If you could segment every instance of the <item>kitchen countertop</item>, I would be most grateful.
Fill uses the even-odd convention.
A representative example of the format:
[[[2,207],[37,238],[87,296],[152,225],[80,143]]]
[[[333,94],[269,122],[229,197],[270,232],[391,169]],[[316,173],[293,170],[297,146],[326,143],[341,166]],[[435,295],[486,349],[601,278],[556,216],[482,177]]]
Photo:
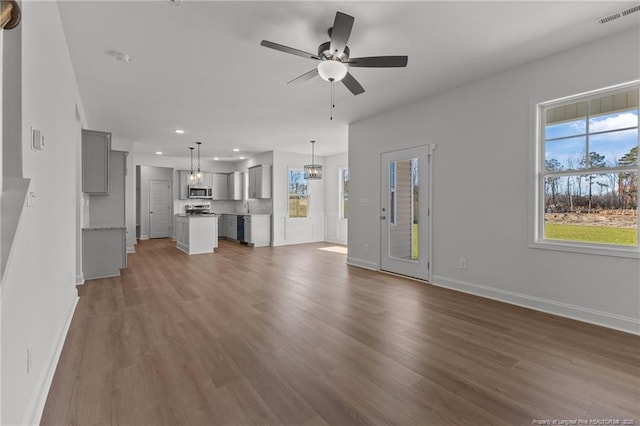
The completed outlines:
[[[111,225],[90,225],[92,226],[84,227],[81,229],[84,231],[89,231],[108,230],[119,230],[126,229],[126,226],[122,225],[123,226]]]
[[[216,217],[220,215],[218,214],[213,213],[207,214],[194,214],[178,213],[180,214],[175,214],[175,216],[180,217],[190,217],[188,218],[197,217]]]

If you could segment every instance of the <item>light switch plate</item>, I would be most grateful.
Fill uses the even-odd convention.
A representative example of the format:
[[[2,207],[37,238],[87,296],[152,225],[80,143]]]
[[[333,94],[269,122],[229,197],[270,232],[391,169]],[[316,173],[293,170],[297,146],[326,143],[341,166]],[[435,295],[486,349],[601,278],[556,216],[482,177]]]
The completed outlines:
[[[32,149],[36,151],[40,151],[44,149],[45,145],[45,141],[44,136],[40,130],[32,127],[31,129],[32,143]]]

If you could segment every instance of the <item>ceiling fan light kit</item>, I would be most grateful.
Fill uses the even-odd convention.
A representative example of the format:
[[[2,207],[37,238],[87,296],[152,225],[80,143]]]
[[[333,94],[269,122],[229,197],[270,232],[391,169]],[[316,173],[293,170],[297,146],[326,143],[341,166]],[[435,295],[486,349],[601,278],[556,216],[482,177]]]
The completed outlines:
[[[326,60],[319,63],[318,68],[318,73],[323,80],[330,82],[337,82],[343,80],[347,73],[348,72],[347,67],[345,64],[337,60]]]

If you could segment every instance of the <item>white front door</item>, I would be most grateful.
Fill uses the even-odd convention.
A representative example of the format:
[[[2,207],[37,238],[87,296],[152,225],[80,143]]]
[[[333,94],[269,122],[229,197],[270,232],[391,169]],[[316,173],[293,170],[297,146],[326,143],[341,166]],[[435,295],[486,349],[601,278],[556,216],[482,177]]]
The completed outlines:
[[[150,238],[165,238],[170,236],[171,220],[171,194],[169,180],[149,180],[149,203],[150,209],[149,213]]]
[[[381,270],[387,271],[425,280],[429,280],[429,202],[429,172],[430,150],[428,145],[416,147],[381,154]]]

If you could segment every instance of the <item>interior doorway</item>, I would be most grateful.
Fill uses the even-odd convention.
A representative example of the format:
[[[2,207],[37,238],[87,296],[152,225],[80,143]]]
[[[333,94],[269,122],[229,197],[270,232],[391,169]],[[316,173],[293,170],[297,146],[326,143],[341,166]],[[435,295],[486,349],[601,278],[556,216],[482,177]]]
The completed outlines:
[[[149,181],[149,238],[165,238],[170,236],[171,226],[171,186],[169,180],[153,179]]]
[[[381,212],[380,216],[381,236],[381,270],[408,276],[428,281],[430,277],[431,256],[430,249],[430,187],[431,183],[430,172],[431,150],[430,144],[417,147],[382,153],[381,158]]]

